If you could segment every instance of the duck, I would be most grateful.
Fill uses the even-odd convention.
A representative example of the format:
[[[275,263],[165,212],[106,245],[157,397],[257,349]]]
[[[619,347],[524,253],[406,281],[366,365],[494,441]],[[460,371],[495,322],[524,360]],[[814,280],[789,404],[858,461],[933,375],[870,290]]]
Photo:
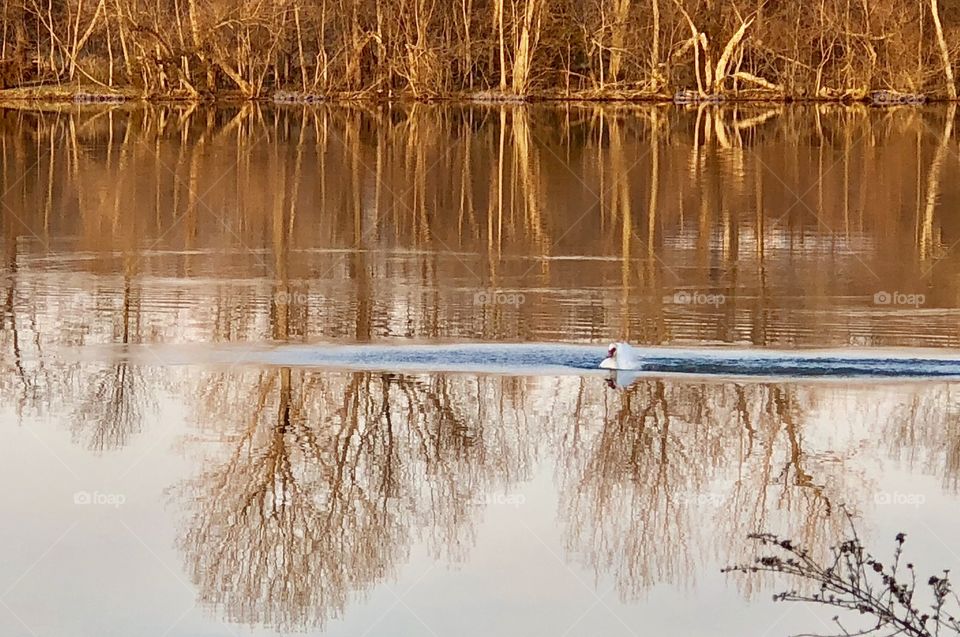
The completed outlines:
[[[618,370],[635,370],[639,368],[639,357],[633,347],[626,343],[622,342],[616,342],[609,345],[607,353],[607,357],[600,362],[599,367],[603,369]]]

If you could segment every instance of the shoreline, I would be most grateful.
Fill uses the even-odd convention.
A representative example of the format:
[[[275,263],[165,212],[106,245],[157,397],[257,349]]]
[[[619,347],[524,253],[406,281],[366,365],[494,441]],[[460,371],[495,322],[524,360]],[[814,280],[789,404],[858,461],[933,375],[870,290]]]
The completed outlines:
[[[278,106],[308,106],[359,103],[372,104],[466,104],[482,106],[511,106],[545,104],[635,104],[690,106],[717,106],[742,104],[797,105],[833,104],[850,106],[860,104],[870,107],[921,106],[928,104],[957,104],[960,100],[946,96],[914,94],[887,89],[846,91],[832,95],[784,95],[766,91],[752,90],[711,95],[702,95],[691,89],[678,90],[675,94],[620,91],[586,91],[577,93],[535,92],[522,96],[486,91],[462,92],[443,95],[414,95],[407,93],[386,94],[374,91],[341,92],[326,94],[285,90],[277,90],[273,94],[247,97],[233,90],[199,96],[187,94],[146,95],[132,88],[106,89],[99,87],[66,88],[61,86],[37,86],[0,89],[0,107],[34,105],[117,106],[140,103],[159,105],[267,104]]]

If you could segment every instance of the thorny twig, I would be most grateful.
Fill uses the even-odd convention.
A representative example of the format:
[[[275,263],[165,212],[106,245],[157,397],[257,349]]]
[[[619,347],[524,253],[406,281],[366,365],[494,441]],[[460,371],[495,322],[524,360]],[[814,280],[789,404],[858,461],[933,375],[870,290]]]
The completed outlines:
[[[752,534],[748,537],[764,547],[773,549],[780,554],[759,556],[754,562],[725,568],[723,572],[757,573],[770,572],[791,575],[820,586],[817,592],[805,593],[794,590],[774,594],[774,600],[812,602],[872,616],[876,623],[865,629],[849,631],[836,615],[833,619],[840,631],[830,637],[849,637],[863,635],[938,637],[942,635],[960,635],[960,621],[946,610],[949,601],[951,607],[960,607],[960,600],[951,589],[948,569],[926,580],[934,598],[929,610],[919,608],[914,599],[917,577],[913,563],[906,563],[906,575],[900,567],[906,534],[898,533],[895,539],[896,545],[891,564],[884,564],[864,549],[850,513],[844,509],[850,531],[848,537],[830,549],[831,557],[824,566],[811,558],[808,550],[774,534],[768,533]]]

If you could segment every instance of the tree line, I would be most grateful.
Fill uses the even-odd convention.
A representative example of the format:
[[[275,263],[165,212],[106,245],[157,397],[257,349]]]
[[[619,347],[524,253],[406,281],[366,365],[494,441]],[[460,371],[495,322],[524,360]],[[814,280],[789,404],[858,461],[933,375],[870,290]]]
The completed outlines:
[[[64,91],[122,89],[141,96],[194,99],[229,94],[249,98],[285,95],[437,98],[463,96],[485,99],[546,98],[634,98],[667,96],[683,90],[698,98],[720,94],[790,98],[858,98],[875,89],[956,98],[952,64],[960,39],[960,3],[952,0],[817,0],[811,3],[751,0],[313,0],[2,0],[0,87],[31,91],[39,87]]]

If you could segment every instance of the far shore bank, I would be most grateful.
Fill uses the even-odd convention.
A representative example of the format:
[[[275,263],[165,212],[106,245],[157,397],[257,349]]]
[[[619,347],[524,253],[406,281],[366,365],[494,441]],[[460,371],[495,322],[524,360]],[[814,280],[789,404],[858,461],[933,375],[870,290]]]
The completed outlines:
[[[530,93],[522,96],[494,91],[461,92],[439,95],[417,95],[405,92],[386,93],[375,91],[341,92],[325,94],[299,91],[280,90],[250,97],[236,91],[224,91],[201,95],[193,95],[186,93],[144,94],[135,88],[107,88],[96,86],[67,87],[60,85],[0,89],[0,107],[25,107],[45,105],[117,105],[141,103],[158,104],[229,104],[252,103],[283,105],[302,105],[368,103],[401,103],[495,105],[552,104],[576,103],[645,104],[689,106],[739,104],[862,104],[875,107],[916,106],[933,103],[952,104],[958,101],[945,95],[925,95],[886,89],[831,91],[815,95],[794,95],[755,90],[735,91],[711,95],[687,88],[673,93],[655,93],[625,90],[596,90],[573,92],[547,91]]]

